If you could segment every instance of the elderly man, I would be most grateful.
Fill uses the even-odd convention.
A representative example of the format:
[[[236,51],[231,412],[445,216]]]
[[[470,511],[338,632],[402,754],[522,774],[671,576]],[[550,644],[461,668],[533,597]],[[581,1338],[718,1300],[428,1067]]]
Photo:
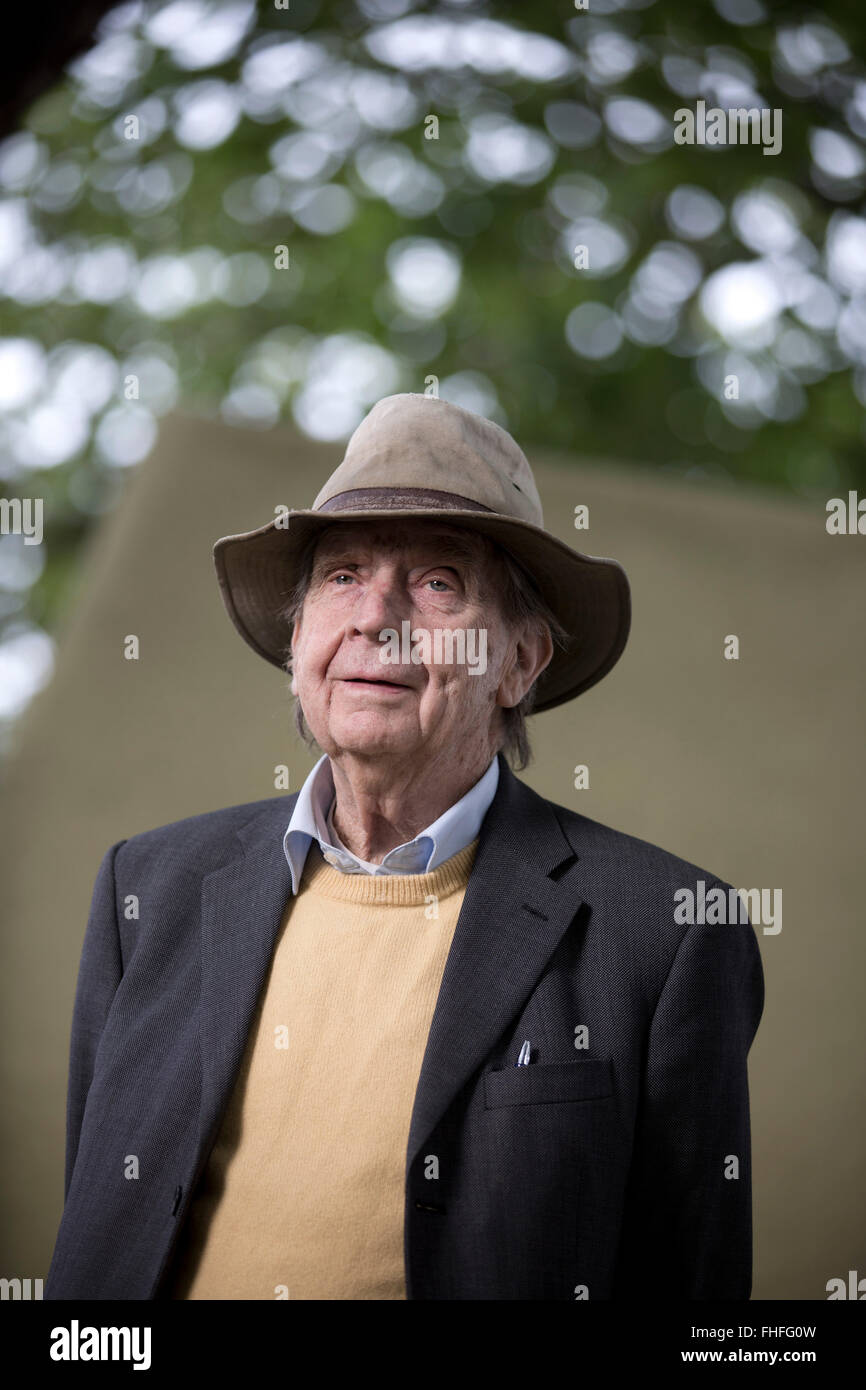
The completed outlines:
[[[748,1299],[751,1285],[751,1190],[747,1055],[763,1009],[763,975],[749,919],[684,925],[675,906],[684,892],[728,887],[684,860],[541,798],[513,775],[528,759],[525,716],[568,701],[606,675],[624,648],[629,622],[628,584],[617,563],[577,554],[547,533],[528,460],[504,429],[448,403],[408,394],[381,400],[354,433],[342,462],[310,509],[217,544],[214,557],[227,610],[248,644],[291,676],[299,732],[323,751],[299,793],[200,815],[117,843],[100,867],[82,958],[72,1031],[65,1208],[45,1293],[53,1299]]]

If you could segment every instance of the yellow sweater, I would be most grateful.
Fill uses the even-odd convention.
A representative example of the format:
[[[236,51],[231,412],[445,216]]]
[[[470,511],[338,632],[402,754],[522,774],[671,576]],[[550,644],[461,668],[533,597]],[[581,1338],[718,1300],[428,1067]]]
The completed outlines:
[[[325,863],[315,842],[311,843],[297,897],[287,903],[268,977],[256,1010],[235,1087],[176,1249],[165,1292],[173,1299],[405,1299],[403,1246],[406,1155],[414,1097],[441,979],[478,843],[478,839],[430,873],[379,877],[345,874]]]

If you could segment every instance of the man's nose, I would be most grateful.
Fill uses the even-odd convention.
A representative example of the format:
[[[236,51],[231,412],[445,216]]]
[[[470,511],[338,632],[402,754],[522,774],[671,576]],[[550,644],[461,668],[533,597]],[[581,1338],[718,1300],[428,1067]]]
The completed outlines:
[[[398,628],[402,618],[410,616],[405,592],[396,575],[380,574],[370,579],[364,586],[353,609],[352,616],[353,625],[359,632],[376,637],[383,628],[392,627]]]

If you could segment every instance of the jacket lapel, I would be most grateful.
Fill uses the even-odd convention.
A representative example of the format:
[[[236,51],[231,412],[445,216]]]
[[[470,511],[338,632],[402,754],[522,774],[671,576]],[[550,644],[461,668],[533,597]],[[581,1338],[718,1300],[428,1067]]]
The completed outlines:
[[[518,1012],[583,902],[575,894],[571,871],[578,860],[555,815],[552,806],[515,777],[500,754],[500,781],[480,833],[479,844],[443,975],[422,1064],[411,1121],[407,1158],[407,1173],[426,1140],[460,1090],[484,1062]]]
[[[268,972],[283,914],[291,892],[291,875],[282,845],[282,833],[288,824],[297,794],[276,799],[236,833],[243,853],[203,879],[201,905],[201,1015],[202,1091],[200,1117],[200,1141],[209,1149],[231,1091],[249,1035],[253,1014]]]

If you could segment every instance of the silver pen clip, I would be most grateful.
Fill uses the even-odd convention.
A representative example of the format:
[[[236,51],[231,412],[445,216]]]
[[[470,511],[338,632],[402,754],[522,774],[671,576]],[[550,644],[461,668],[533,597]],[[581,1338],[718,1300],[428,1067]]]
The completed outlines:
[[[529,1065],[531,1058],[531,1049],[529,1039],[523,1042],[517,1061],[514,1065],[517,1067]]]

